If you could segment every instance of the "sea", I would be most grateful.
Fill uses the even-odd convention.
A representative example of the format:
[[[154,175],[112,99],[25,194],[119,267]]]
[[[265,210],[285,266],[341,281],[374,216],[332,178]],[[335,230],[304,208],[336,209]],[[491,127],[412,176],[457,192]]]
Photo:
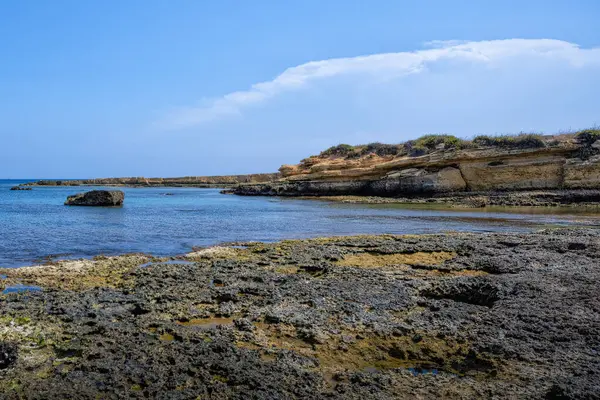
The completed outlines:
[[[118,188],[126,193],[124,206],[119,208],[73,207],[63,205],[68,195],[101,187],[35,187],[30,191],[10,191],[11,187],[30,180],[0,180],[0,267],[16,267],[35,264],[52,259],[66,259],[141,252],[159,256],[179,255],[190,252],[193,248],[242,241],[264,241],[269,242],[287,239],[342,235],[369,234],[415,234],[463,231],[470,232],[523,232],[551,227],[570,226],[600,226],[600,211],[587,209],[580,212],[574,209],[568,211],[545,208],[539,209],[486,209],[478,210],[444,209],[425,206],[350,204],[329,201],[266,197],[245,197],[221,194],[219,189],[183,188]]]

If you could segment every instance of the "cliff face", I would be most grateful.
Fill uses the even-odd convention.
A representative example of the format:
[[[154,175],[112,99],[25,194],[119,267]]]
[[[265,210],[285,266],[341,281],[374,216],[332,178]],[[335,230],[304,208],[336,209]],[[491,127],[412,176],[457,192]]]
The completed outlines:
[[[426,155],[413,157],[392,155],[384,156],[369,154],[363,157],[313,156],[296,165],[285,165],[280,169],[281,179],[269,183],[253,185],[240,185],[235,193],[249,195],[304,195],[308,196],[343,195],[394,196],[472,191],[476,192],[501,190],[508,191],[547,189],[600,189],[600,143],[584,143],[572,136],[558,140],[547,138],[547,144],[534,148],[475,147],[464,149],[449,149],[439,148]]]
[[[342,145],[341,149],[347,153],[324,152],[320,155],[307,158],[297,165],[283,165],[279,173],[219,176],[195,176],[175,178],[146,178],[142,177],[94,179],[74,181],[40,181],[31,185],[61,185],[65,186],[88,185],[224,187],[235,187],[234,193],[242,195],[323,196],[341,195],[382,196],[388,197],[447,193],[574,189],[600,189],[600,131],[596,130],[584,137],[575,135],[536,137],[533,146],[522,137],[504,137],[499,145],[484,145],[495,142],[489,138],[480,141],[462,142],[461,146],[447,147],[436,142],[422,155],[413,148],[398,151],[402,145],[387,145],[375,144],[354,147]],[[514,146],[515,138],[519,139],[519,146]],[[432,135],[426,138],[431,143]]]

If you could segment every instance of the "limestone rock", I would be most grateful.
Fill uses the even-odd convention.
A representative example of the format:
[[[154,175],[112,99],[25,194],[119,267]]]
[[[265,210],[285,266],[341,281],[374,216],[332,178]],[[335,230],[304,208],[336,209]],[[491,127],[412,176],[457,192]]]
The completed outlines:
[[[561,187],[565,158],[556,156],[539,156],[535,157],[517,157],[500,159],[488,161],[466,162],[460,164],[460,169],[468,187],[472,190],[480,191],[489,190],[516,190],[557,188]]]
[[[571,159],[566,163],[564,171],[564,187],[571,189],[592,189],[600,187],[600,156],[594,156],[585,161],[578,158]]]
[[[107,207],[122,206],[124,199],[124,192],[120,191],[95,190],[89,192],[76,194],[67,198],[65,205],[82,206],[102,206]]]
[[[418,168],[414,168],[406,169],[388,174],[387,178],[372,182],[371,186],[373,190],[372,195],[385,196],[392,196],[404,194],[427,193],[437,193],[457,191],[462,191],[466,189],[466,184],[458,168],[447,167],[438,171],[433,172]]]

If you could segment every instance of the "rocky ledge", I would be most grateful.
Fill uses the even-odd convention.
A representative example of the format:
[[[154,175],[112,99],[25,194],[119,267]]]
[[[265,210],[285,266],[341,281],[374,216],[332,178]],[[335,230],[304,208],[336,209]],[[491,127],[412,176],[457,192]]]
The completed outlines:
[[[93,190],[95,191],[91,191],[70,196],[66,199],[65,205],[76,206],[96,206],[109,207],[122,206],[124,201],[125,194],[121,191]]]
[[[565,211],[575,208],[580,211],[598,212],[600,208],[600,190],[583,190],[552,190],[520,191],[470,192],[448,193],[440,193],[428,195],[415,195],[408,197],[353,196],[319,196],[318,200],[357,204],[391,204],[414,205],[424,205],[443,209],[450,208],[476,208],[513,206],[520,207],[564,207]],[[314,200],[314,196],[302,198]]]
[[[138,255],[61,262],[52,265],[2,270],[4,294],[0,295],[0,391],[6,399],[39,398],[108,399],[131,398],[226,398],[305,399],[480,398],[597,399],[600,392],[600,235],[597,230],[550,230],[527,234],[466,234],[340,237],[272,243],[237,243],[231,246],[202,249],[178,259],[167,260]],[[25,284],[38,290],[17,293],[25,288]]]
[[[27,186],[23,186],[19,185],[20,186],[15,186],[10,189],[12,191],[27,191],[32,190],[32,188]]]
[[[77,180],[42,180],[27,184],[29,186],[122,186],[145,187],[202,187],[206,188],[215,187],[231,187],[243,183],[257,183],[274,181],[280,178],[279,173],[265,173],[263,174],[231,175],[217,176],[195,176],[168,178],[125,177],[121,178],[104,178]]]
[[[465,141],[451,136],[428,136],[400,145],[373,144],[361,146],[342,145],[333,147],[316,156],[312,156],[295,165],[285,165],[280,168],[281,178],[273,182],[238,185],[232,192],[242,195],[295,196],[369,196],[392,197],[429,196],[459,193],[504,193],[541,190],[550,191],[600,190],[600,130],[586,130],[576,134],[555,136],[525,135]],[[420,151],[415,153],[418,144]]]

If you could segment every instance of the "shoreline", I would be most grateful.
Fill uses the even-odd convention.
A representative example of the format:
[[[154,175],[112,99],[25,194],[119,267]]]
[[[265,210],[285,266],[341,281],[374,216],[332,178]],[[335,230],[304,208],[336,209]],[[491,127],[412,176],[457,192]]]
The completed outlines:
[[[385,204],[447,206],[446,209],[482,209],[488,207],[512,207],[567,208],[585,207],[591,209],[597,208],[600,212],[600,190],[588,189],[558,190],[497,191],[443,193],[422,195],[389,197],[361,195],[306,195],[277,193],[269,194],[236,192],[236,189],[225,189],[220,193],[252,197],[255,196],[274,197],[307,200],[319,200],[352,204]]]
[[[211,188],[220,189],[233,188],[237,186],[237,184],[181,184],[126,184],[114,183],[82,184],[71,184],[51,185],[31,183],[32,184],[22,184],[18,187],[33,187],[44,188],[67,187],[71,188],[84,187],[116,187],[139,188]]]
[[[0,389],[10,397],[42,392],[52,397],[193,397],[217,392],[226,397],[258,397],[349,398],[409,396],[457,398],[489,396],[542,398],[551,395],[583,397],[599,392],[597,372],[582,375],[580,371],[598,371],[600,361],[589,352],[600,345],[597,295],[600,290],[600,232],[596,229],[549,229],[528,233],[463,233],[412,235],[366,235],[278,241],[273,243],[241,242],[201,249],[180,257],[160,258],[137,254],[60,262],[50,265],[0,270],[2,286],[21,284],[41,290],[2,294],[2,315]]]
[[[370,205],[397,206],[403,209],[412,210],[464,212],[499,213],[508,216],[516,214],[525,214],[570,217],[576,218],[574,222],[568,225],[519,220],[507,218],[514,233],[532,233],[542,230],[568,229],[573,230],[577,229],[596,230],[600,233],[600,214],[597,206],[564,206],[530,207],[508,206],[480,208],[468,208],[427,203],[398,203],[394,202],[370,203],[354,202],[353,199],[325,198],[306,197],[302,198],[290,197],[284,197],[291,200],[321,201],[325,202]],[[259,241],[249,239],[230,242],[217,242],[205,245],[192,246],[189,252],[178,252],[158,254],[147,251],[100,252],[96,254],[87,255],[70,253],[49,254],[27,261],[21,261],[17,263],[0,265],[0,271],[8,269],[53,266],[67,264],[71,262],[86,262],[98,259],[137,256],[145,258],[153,262],[174,262],[185,259],[190,254],[206,249],[228,247],[243,247],[249,244],[261,243],[266,245],[276,243],[280,240],[263,240]],[[420,236],[450,234],[468,234],[470,231],[441,231],[432,233],[374,233],[336,234],[308,236],[292,236],[281,240],[288,241],[295,241],[316,240],[326,238],[376,236]],[[456,218],[465,221],[493,221],[502,222],[506,219],[495,216],[465,216]],[[501,233],[502,231],[479,232],[483,233]],[[517,231],[517,226],[523,230]]]
[[[352,204],[446,205],[448,205],[448,209],[459,208],[467,209],[482,208],[493,206],[518,207],[575,207],[600,208],[600,190],[590,189],[552,190],[495,191],[475,192],[433,193],[435,194],[390,197],[363,195],[304,195],[280,193],[276,194],[254,194],[242,193],[237,190],[240,186],[239,184],[191,184],[187,185],[161,184],[146,185],[140,184],[100,184],[54,185],[23,184],[18,187],[29,187],[99,187],[154,188],[193,188],[222,189],[221,194],[253,197],[257,196],[286,198],[302,200],[319,200]]]
[[[292,196],[299,199],[316,199],[353,204],[377,204],[432,205],[448,206],[447,209],[474,209],[490,207],[521,207],[564,208],[583,207],[592,209],[597,208],[600,212],[600,190],[582,189],[584,190],[542,190],[520,191],[486,192],[468,192],[439,194],[423,196],[401,197],[361,196],[352,195],[330,196]]]

